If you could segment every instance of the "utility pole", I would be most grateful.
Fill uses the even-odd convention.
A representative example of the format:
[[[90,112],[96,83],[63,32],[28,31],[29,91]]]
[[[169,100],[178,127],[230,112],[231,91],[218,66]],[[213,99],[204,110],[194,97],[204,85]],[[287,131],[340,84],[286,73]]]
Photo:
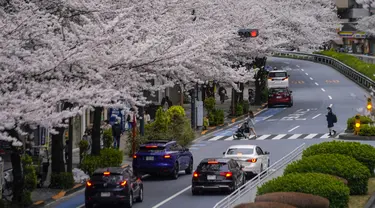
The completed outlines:
[[[145,124],[144,119],[144,106],[140,106],[140,119],[141,117],[140,122],[140,132],[141,136],[144,136],[144,128]]]
[[[196,94],[195,89],[191,89],[190,91],[191,101],[191,127],[192,129],[196,129],[196,119],[195,108]]]
[[[66,161],[67,163],[67,172],[71,173],[72,171],[72,153],[73,147],[72,149],[73,143],[73,119],[71,116],[69,119],[68,137],[68,160]]]

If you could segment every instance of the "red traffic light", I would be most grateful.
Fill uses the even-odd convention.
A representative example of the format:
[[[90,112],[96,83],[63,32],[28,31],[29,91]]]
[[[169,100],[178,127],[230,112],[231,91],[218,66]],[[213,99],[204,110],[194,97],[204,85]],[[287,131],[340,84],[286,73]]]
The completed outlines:
[[[258,31],[256,30],[252,30],[250,33],[250,37],[257,37],[258,35]]]
[[[259,35],[258,30],[259,29],[241,29],[238,31],[238,35],[242,37],[248,38],[249,36],[250,38],[257,37]]]

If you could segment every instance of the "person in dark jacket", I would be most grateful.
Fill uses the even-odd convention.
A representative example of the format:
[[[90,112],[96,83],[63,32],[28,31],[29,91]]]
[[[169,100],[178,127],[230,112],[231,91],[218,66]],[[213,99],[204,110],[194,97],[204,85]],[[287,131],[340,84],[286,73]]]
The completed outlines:
[[[220,86],[219,90],[219,94],[221,103],[224,103],[225,99],[225,97],[227,93],[226,89],[222,86]]]
[[[121,127],[119,123],[119,121],[115,121],[117,122],[112,126],[112,132],[114,140],[114,147],[115,149],[120,147],[120,143],[121,131]]]
[[[328,126],[329,132],[329,136],[332,136],[336,134],[336,131],[332,129],[334,127],[334,123],[338,122],[337,121],[337,118],[335,114],[332,111],[331,107],[328,107],[327,110],[328,110],[328,114],[326,115]],[[333,135],[332,133],[333,131]]]

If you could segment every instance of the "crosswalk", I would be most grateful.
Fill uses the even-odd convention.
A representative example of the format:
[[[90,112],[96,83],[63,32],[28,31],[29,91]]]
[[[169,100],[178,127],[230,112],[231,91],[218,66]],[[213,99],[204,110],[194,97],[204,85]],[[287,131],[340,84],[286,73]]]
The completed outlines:
[[[322,134],[324,133],[313,133],[311,134],[270,134],[258,135],[255,139],[255,135],[251,135],[249,139],[254,140],[284,140],[303,139],[324,139],[331,138],[328,133]],[[235,139],[231,134],[230,136],[226,135],[217,135],[219,136],[215,136],[205,139],[207,141],[223,141],[242,140],[249,140],[246,138],[237,138]]]

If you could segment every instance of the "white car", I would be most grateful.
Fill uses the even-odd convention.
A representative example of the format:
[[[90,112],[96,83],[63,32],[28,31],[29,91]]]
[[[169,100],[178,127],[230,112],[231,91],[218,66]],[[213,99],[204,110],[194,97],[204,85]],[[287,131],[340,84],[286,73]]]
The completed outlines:
[[[267,82],[268,88],[278,88],[282,87],[289,88],[289,76],[287,72],[283,70],[272,70],[274,71],[270,71],[268,75],[268,80]]]
[[[258,174],[262,172],[270,166],[269,152],[265,151],[262,150],[259,146],[255,145],[233,145],[228,148],[224,153],[223,151],[224,158],[231,158],[239,162],[239,164],[243,166],[242,170],[246,173],[247,177],[249,178]]]

